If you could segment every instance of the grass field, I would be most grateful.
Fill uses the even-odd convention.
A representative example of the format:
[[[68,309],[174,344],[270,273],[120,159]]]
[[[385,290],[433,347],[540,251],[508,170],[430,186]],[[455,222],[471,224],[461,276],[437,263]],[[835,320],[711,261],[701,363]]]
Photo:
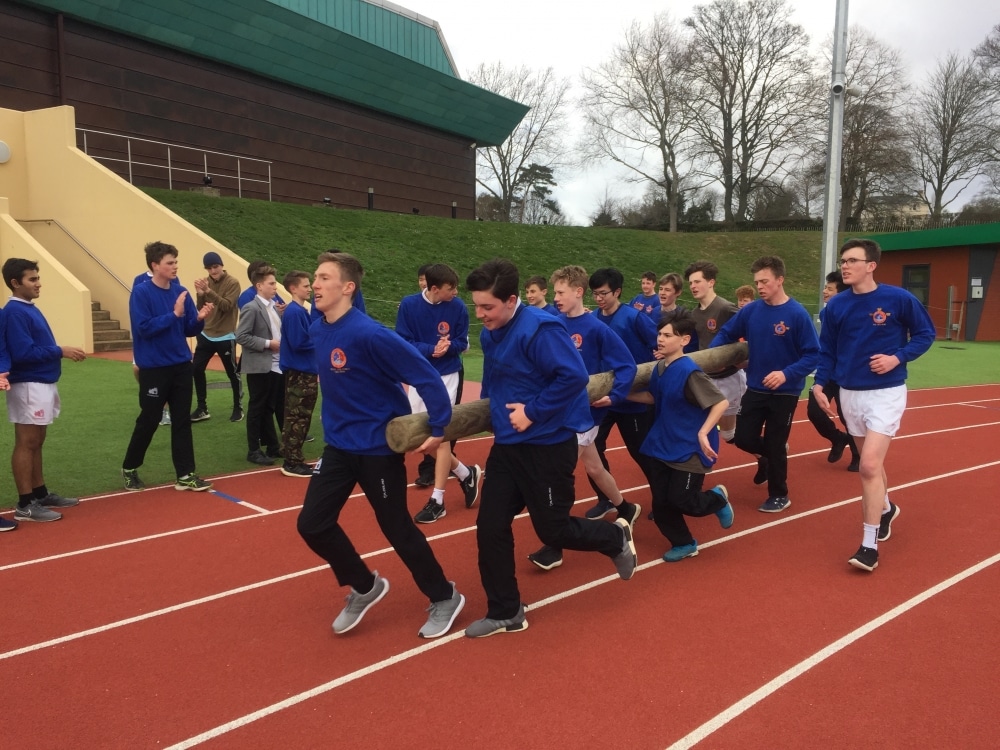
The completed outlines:
[[[92,358],[80,363],[64,361],[63,376],[59,384],[63,413],[50,428],[44,452],[47,485],[64,495],[92,495],[121,489],[120,467],[138,410],[137,389],[129,363]],[[199,474],[207,476],[255,468],[245,461],[246,449],[245,423],[232,424],[228,420],[231,395],[223,373],[209,371],[209,406],[213,419],[192,425]],[[911,388],[976,384],[997,382],[1000,343],[957,343],[942,341],[936,343],[928,353],[909,366]],[[140,474],[149,485],[172,482],[174,477],[169,454],[169,428],[161,427],[154,439]],[[317,458],[322,450],[322,433],[317,408],[312,427],[317,441],[305,445],[306,458]],[[481,357],[471,357],[466,367],[469,381],[481,378]],[[16,492],[9,477],[0,507],[12,507],[16,501]],[[287,480],[289,493],[302,494],[305,483],[291,478]],[[1,443],[9,453],[14,432],[8,428]],[[804,419],[804,409],[798,410],[797,419]],[[225,387],[212,389],[214,382]],[[795,429],[810,429],[804,425]]]

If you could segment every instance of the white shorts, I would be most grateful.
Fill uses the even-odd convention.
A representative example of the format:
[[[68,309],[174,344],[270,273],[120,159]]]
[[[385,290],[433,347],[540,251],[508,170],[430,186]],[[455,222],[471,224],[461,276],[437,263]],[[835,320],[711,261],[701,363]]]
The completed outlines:
[[[449,394],[452,405],[456,405],[460,373],[457,372],[441,376],[442,383],[444,384]],[[412,414],[427,412],[427,408],[423,400],[414,387],[408,385],[407,394],[411,408]]]
[[[599,430],[599,425],[596,425],[587,431],[582,433],[577,433],[578,446],[585,447],[594,443]]]
[[[43,425],[50,425],[59,414],[61,403],[56,384],[28,382],[10,383],[10,389],[7,393],[6,399],[9,421],[16,424]]]
[[[734,416],[738,413],[742,397],[746,389],[746,376],[745,371],[741,369],[732,375],[722,378],[711,380],[721,392],[728,402],[727,409],[724,411],[723,416]]]
[[[893,437],[899,429],[902,416],[905,410],[907,399],[907,390],[905,384],[894,387],[870,390],[851,390],[841,387],[839,398],[845,423],[851,436],[864,437],[870,431]]]

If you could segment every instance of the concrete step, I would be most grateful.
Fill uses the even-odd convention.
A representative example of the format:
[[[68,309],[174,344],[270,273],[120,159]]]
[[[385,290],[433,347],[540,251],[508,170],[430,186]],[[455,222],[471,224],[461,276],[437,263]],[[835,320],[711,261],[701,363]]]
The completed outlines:
[[[128,342],[131,347],[131,340],[129,332],[118,329],[114,330],[94,330],[93,335],[95,343],[98,341],[114,341],[119,340]]]
[[[95,341],[94,346],[94,352],[102,352],[128,350],[132,349],[132,341],[125,341],[117,340],[115,341]]]

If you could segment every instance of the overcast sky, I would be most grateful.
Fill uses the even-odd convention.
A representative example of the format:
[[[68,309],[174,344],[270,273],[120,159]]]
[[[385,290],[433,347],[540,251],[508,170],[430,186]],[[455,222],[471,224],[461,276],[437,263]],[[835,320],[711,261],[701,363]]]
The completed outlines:
[[[596,2],[573,0],[504,0],[498,4],[465,0],[396,0],[400,5],[438,22],[462,77],[482,62],[500,61],[512,66],[523,64],[533,68],[553,67],[558,74],[578,82],[580,72],[605,60],[634,20],[647,22],[659,12],[668,11],[676,20],[687,17],[695,5],[707,3],[690,0],[619,0]],[[993,0],[855,0],[849,4],[849,24],[860,24],[876,34],[881,40],[900,49],[910,66],[912,82],[919,83],[938,58],[953,50],[964,54],[982,42],[992,27],[1000,22],[1000,4]],[[572,223],[585,224],[606,191],[619,196],[633,195],[637,189],[618,182],[606,169],[573,175],[556,173],[559,185],[554,194]],[[836,0],[791,0],[794,22],[802,24],[816,47],[833,34]]]

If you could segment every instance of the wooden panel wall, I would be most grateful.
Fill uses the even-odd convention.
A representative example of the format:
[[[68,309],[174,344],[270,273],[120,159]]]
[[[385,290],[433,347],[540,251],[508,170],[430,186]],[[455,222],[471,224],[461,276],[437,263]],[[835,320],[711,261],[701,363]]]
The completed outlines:
[[[415,208],[423,215],[451,216],[452,201],[458,202],[458,218],[474,219],[475,153],[465,139],[436,131],[241,71],[65,18],[62,38],[65,88],[62,102],[76,107],[77,127],[113,132],[271,161],[273,199],[313,204],[328,196],[334,206],[366,208],[369,186],[375,189],[375,209],[409,213]],[[56,16],[0,0],[0,107],[28,110],[60,104]],[[193,153],[171,151],[172,165],[192,171],[174,173],[174,189],[201,185],[202,160]],[[88,135],[88,152],[95,156],[126,158],[119,142]],[[133,181],[140,186],[167,187],[165,171],[142,166],[133,168]],[[161,146],[133,146],[133,159],[166,165],[166,152]],[[235,175],[236,163],[209,156],[209,172]],[[266,166],[242,162],[244,177],[265,178]],[[267,198],[266,186],[243,183],[243,196]],[[227,194],[236,195],[236,180],[216,177],[213,184]],[[126,177],[127,167],[103,162]]]

